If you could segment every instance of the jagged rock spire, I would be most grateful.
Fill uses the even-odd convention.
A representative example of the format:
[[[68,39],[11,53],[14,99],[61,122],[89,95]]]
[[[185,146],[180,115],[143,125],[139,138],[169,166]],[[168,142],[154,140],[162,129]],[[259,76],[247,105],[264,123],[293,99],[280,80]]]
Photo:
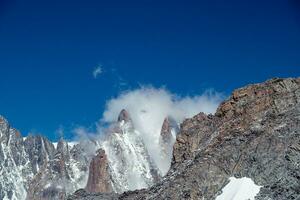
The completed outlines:
[[[100,148],[97,152],[97,154],[92,160],[90,164],[88,181],[86,186],[86,190],[89,192],[96,193],[100,192],[103,193],[108,193],[112,192],[112,188],[109,171],[108,161],[107,156],[104,150]]]
[[[164,142],[168,142],[172,136],[171,130],[170,121],[168,117],[167,116],[164,120],[161,130],[161,135],[162,139]]]
[[[122,109],[118,117],[118,122],[119,122],[123,121],[128,122],[131,120],[129,113],[124,109]]]
[[[172,153],[173,145],[175,141],[175,135],[177,131],[177,125],[176,121],[169,117],[166,117],[163,122],[160,135],[159,143],[161,150],[161,156],[163,160],[164,160],[166,164],[163,169],[162,173],[165,174],[169,168],[170,167],[169,163],[171,163]]]

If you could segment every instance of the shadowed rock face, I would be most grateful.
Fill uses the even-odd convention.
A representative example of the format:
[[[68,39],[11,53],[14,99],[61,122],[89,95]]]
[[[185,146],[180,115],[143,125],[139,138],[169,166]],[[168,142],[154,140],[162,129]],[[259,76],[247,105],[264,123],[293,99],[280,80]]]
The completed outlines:
[[[108,193],[112,192],[111,180],[110,179],[109,169],[107,157],[104,150],[100,149],[99,149],[96,156],[93,158],[90,164],[89,171],[89,176],[86,188],[87,191],[93,193]]]
[[[178,130],[177,123],[173,120],[168,117],[167,116],[164,120],[161,130],[159,143],[161,147],[161,155],[160,155],[168,166],[167,167],[166,169],[168,170],[169,169],[172,158],[172,151],[175,140],[176,134]],[[167,172],[166,170],[165,174]]]
[[[62,139],[58,143],[52,158],[46,158],[43,166],[38,169],[38,171],[30,181],[28,188],[27,195],[27,200],[64,200],[67,194],[83,186],[80,182],[85,178],[85,174],[87,174],[87,167],[83,167],[89,163],[85,159],[81,159],[83,155],[78,157],[74,156],[83,153],[79,151],[77,144],[71,151],[67,142]]]
[[[164,120],[161,131],[161,135],[160,133],[162,140],[166,143],[168,143],[171,139],[172,138],[171,127],[170,122],[168,117],[167,116]]]
[[[260,200],[279,199],[300,199],[300,119],[300,78],[295,79],[273,79],[264,83],[251,85],[234,91],[230,98],[220,105],[215,115],[206,115],[202,113],[184,121],[181,125],[173,150],[173,161],[170,171],[160,183],[148,189],[129,192],[116,196],[102,197],[102,199],[178,199],[189,199],[193,200],[204,199],[215,199],[218,193],[228,182],[228,177],[249,177],[258,185],[262,186],[256,199]],[[68,199],[83,199],[88,200],[97,199],[97,195],[84,194],[75,198],[71,197]]]

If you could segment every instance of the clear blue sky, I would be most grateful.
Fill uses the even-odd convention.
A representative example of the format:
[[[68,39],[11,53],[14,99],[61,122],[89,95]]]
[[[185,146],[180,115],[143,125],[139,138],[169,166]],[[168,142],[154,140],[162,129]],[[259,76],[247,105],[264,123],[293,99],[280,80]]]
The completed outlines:
[[[165,86],[172,92],[183,95],[190,94],[198,94],[209,88],[228,94],[234,89],[249,83],[260,82],[272,77],[294,77],[300,75],[300,3],[296,0],[228,0],[168,1],[158,0],[118,1],[86,0],[82,1],[66,0],[0,0],[0,114],[8,118],[12,125],[21,130],[23,135],[32,130],[46,134],[52,139],[58,138],[54,131],[63,125],[67,130],[78,124],[88,126],[100,118],[106,101],[123,90],[135,88],[142,84],[151,84],[156,87]],[[92,76],[92,70],[102,64],[103,73],[96,79]]]

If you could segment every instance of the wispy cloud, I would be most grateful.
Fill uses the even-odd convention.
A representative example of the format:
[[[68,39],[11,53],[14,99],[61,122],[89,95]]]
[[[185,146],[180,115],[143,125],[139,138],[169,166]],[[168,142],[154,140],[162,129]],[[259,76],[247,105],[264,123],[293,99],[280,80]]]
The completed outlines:
[[[102,65],[98,65],[95,69],[94,67],[93,74],[93,76],[95,79],[99,77],[99,74],[100,76],[103,72],[103,68]]]

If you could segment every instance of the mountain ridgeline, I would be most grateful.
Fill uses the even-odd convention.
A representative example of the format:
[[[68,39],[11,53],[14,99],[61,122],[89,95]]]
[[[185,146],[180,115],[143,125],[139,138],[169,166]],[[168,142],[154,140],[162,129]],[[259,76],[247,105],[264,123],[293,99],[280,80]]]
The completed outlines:
[[[61,200],[66,199],[68,195],[81,188],[85,188],[86,191],[93,193],[101,192],[104,193],[121,193],[132,190],[147,188],[158,182],[163,177],[165,172],[159,168],[151,157],[144,143],[141,133],[136,130],[128,112],[122,109],[116,121],[108,130],[103,139],[86,139],[82,141],[68,143],[62,139],[57,143],[51,143],[47,138],[40,136],[34,136],[22,137],[18,131],[10,126],[6,119],[0,117],[0,168],[1,172],[0,181],[0,199],[11,200]],[[175,138],[176,124],[170,124],[166,117],[163,127],[162,135],[157,143],[162,145],[161,155],[161,159],[165,161],[169,167],[171,162],[172,148]]]
[[[158,134],[157,140],[153,141],[159,155],[154,155],[145,143],[142,133],[136,130],[134,123],[125,109],[121,111],[115,123],[109,127],[105,136],[98,140],[85,140],[75,143],[68,143],[61,139],[56,145],[41,136],[29,136],[25,138],[15,129],[10,127],[7,121],[1,116],[0,121],[0,199],[11,200],[19,199],[38,200],[80,200],[146,200],[167,199],[180,200],[184,199],[195,200],[231,199],[235,200],[237,188],[231,188],[231,196],[224,198],[225,188],[229,186],[232,180],[251,180],[256,187],[255,200],[271,200],[300,199],[300,78],[276,79],[251,85],[235,90],[229,98],[220,105],[214,115],[201,113],[189,119],[184,120],[179,127],[175,121],[168,117],[162,122],[161,132],[152,134]],[[249,196],[238,200],[255,199]]]

